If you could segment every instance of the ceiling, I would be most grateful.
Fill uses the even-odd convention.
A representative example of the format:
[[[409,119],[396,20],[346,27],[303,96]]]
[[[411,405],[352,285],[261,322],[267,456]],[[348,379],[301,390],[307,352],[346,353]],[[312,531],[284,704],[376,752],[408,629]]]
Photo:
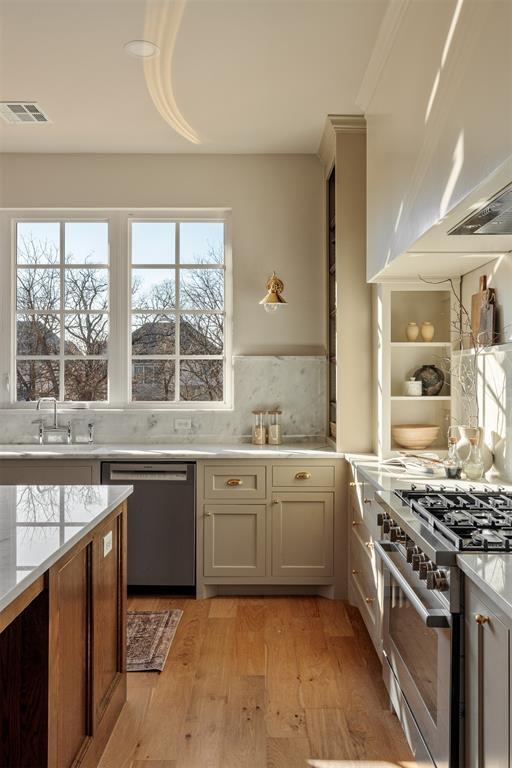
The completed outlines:
[[[317,150],[327,113],[358,114],[356,98],[388,0],[180,0],[184,8],[173,48],[170,82],[176,104],[184,119],[201,140],[194,145],[168,125],[155,106],[146,83],[143,63],[126,55],[122,46],[129,40],[143,38],[149,5],[143,0],[0,0],[0,100],[34,100],[48,114],[52,123],[9,125],[0,121],[0,149],[4,152],[108,152],[309,153]],[[149,12],[159,11],[166,3],[173,12],[176,0],[151,0]]]

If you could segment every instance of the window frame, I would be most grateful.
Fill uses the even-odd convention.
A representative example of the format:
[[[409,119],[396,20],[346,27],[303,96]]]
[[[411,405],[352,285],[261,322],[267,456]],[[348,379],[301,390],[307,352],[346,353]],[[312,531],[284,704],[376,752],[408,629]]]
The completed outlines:
[[[0,336],[0,409],[24,410],[36,408],[36,401],[17,401],[16,366],[16,300],[17,254],[16,231],[18,222],[88,222],[102,221],[108,223],[109,251],[109,293],[108,314],[109,318],[108,367],[108,401],[87,401],[87,410],[136,411],[166,411],[233,410],[233,363],[232,359],[233,317],[233,291],[231,231],[231,208],[174,209],[116,208],[86,209],[3,209],[0,213],[0,250],[10,255],[9,264],[3,263],[10,273],[7,280],[0,282],[0,326],[9,331]],[[131,401],[131,252],[130,233],[132,221],[222,222],[224,226],[224,341],[223,358],[224,380],[224,399],[219,401]],[[60,410],[73,410],[80,406],[74,401],[59,401]],[[210,356],[185,356],[205,359]],[[55,360],[60,360],[60,355],[54,355]],[[81,360],[82,356],[76,355],[74,359]]]

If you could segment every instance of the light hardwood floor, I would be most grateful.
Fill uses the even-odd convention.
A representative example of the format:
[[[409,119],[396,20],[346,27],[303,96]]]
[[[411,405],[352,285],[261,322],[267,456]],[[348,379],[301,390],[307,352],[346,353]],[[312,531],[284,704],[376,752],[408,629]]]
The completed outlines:
[[[388,710],[386,693],[381,678],[380,665],[357,610],[340,601],[311,597],[217,598],[202,601],[137,597],[129,600],[128,609],[158,610],[179,607],[185,610],[163,673],[133,673],[128,676],[128,699],[98,768],[299,768],[304,765],[322,768],[371,768],[411,767],[415,766],[396,717]]]

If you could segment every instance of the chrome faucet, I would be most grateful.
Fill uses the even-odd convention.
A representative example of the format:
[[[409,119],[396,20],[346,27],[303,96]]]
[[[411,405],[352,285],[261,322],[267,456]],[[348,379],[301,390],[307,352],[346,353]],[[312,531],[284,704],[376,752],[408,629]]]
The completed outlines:
[[[39,443],[42,444],[46,433],[65,433],[67,438],[67,444],[71,443],[72,432],[71,421],[68,422],[66,426],[58,426],[58,400],[54,397],[40,397],[37,402],[36,408],[39,412],[42,403],[47,402],[53,403],[53,424],[50,426],[44,423],[43,419],[37,419],[34,423],[38,423],[39,427],[38,432]]]

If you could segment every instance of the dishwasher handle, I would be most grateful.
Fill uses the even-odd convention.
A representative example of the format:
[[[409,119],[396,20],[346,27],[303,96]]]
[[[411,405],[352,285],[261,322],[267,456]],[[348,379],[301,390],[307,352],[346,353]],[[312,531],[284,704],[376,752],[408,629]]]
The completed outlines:
[[[116,463],[118,464],[110,464],[109,479],[114,481],[152,481],[185,482],[188,478],[188,465],[168,464],[162,463],[146,464]]]

